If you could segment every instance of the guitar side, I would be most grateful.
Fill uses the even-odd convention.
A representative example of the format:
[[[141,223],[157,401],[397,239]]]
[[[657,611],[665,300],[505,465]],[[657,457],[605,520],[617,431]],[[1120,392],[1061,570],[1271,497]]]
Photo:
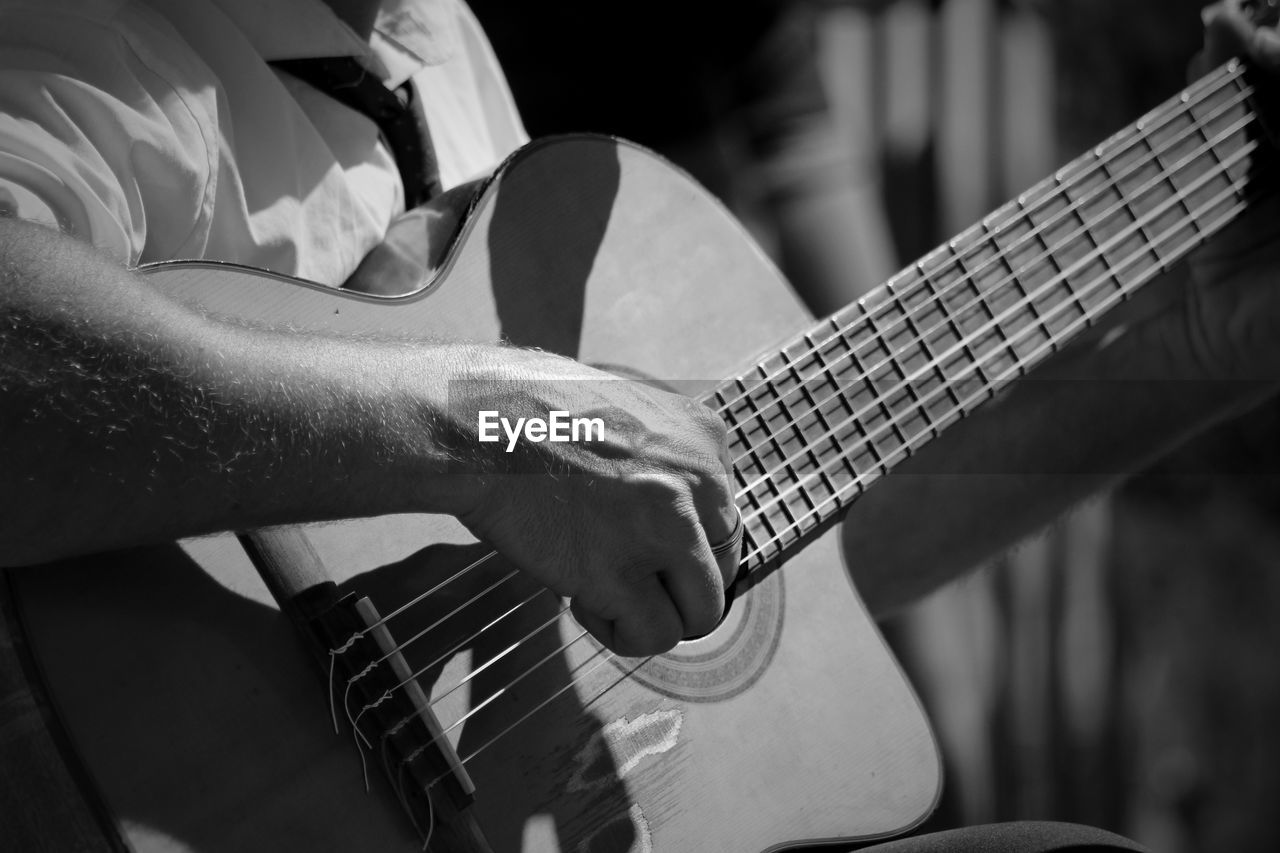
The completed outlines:
[[[717,632],[648,663],[608,660],[545,595],[427,677],[444,719],[458,719],[499,685],[511,685],[502,696],[450,732],[478,787],[476,816],[496,851],[763,850],[806,839],[867,838],[895,834],[922,820],[935,802],[940,778],[936,749],[920,709],[846,577],[834,535],[829,533],[746,594]],[[137,849],[318,850],[409,849],[417,839],[385,785],[368,797],[350,736],[334,736],[323,691],[234,538],[211,538],[22,571],[17,579],[35,647],[76,742]],[[342,294],[222,265],[179,264],[155,270],[158,284],[212,312],[299,328],[492,341],[501,338],[704,388],[748,362],[757,347],[798,331],[808,320],[775,271],[723,210],[687,178],[640,149],[602,138],[570,138],[526,147],[486,186],[437,279],[419,294],[389,300]],[[338,581],[355,578],[385,613],[483,551],[457,523],[444,517],[395,516],[309,528],[309,537]],[[516,583],[460,618],[449,636],[465,639],[529,591]],[[431,603],[446,613],[467,602],[475,590],[462,588]],[[481,589],[510,568],[492,560],[470,580]],[[510,656],[499,652],[548,622],[553,626]],[[462,673],[483,666],[482,675],[449,692]],[[433,650],[414,649],[415,664],[430,664]]]

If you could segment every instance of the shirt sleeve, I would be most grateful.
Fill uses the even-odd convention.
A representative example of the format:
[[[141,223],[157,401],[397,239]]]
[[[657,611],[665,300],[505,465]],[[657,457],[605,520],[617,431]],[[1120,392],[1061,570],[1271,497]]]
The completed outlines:
[[[6,3],[0,13],[0,214],[38,222],[94,244],[125,264],[135,265],[142,259],[192,254],[192,244],[201,242],[201,220],[207,212],[214,166],[208,137],[217,130],[201,119],[198,73],[184,53],[182,41],[145,10],[131,4],[46,0],[42,3]]]

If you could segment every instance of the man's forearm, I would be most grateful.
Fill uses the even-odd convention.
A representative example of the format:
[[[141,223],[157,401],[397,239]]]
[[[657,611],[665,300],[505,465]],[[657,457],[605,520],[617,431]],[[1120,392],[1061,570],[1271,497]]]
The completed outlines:
[[[0,563],[36,562],[75,553],[224,529],[414,509],[448,511],[464,497],[443,474],[449,460],[439,435],[450,366],[464,354],[450,346],[407,346],[272,332],[209,319],[153,291],[146,282],[75,242],[42,228],[0,219],[0,454]]]
[[[1186,355],[1187,305],[1183,302],[1134,325],[1105,345],[1078,349],[1014,385],[1011,390],[953,426],[875,486],[850,511],[843,531],[849,568],[865,601],[875,614],[885,616],[974,567],[1057,518],[1072,505],[1139,469],[1210,424],[1244,411],[1273,395],[1280,384],[1264,376],[1210,379],[1180,360]]]

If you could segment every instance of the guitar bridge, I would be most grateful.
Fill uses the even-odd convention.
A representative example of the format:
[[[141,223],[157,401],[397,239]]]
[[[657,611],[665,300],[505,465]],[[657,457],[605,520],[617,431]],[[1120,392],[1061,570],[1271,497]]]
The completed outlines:
[[[317,613],[313,608],[309,626],[332,651],[326,666],[332,666],[329,688],[337,719],[344,716],[352,726],[364,761],[379,763],[395,794],[424,841],[437,849],[489,850],[468,808],[475,798],[475,786],[432,709],[430,701],[370,599],[346,595]]]

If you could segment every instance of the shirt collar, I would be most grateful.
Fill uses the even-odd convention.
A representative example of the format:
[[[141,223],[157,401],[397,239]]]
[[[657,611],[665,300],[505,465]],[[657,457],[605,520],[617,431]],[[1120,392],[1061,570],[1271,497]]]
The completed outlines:
[[[327,56],[354,56],[364,61],[392,87],[398,86],[423,67],[443,63],[456,52],[458,39],[455,0],[383,0],[371,39],[365,42],[320,0],[214,0],[224,13],[238,26],[257,51],[268,61]]]

